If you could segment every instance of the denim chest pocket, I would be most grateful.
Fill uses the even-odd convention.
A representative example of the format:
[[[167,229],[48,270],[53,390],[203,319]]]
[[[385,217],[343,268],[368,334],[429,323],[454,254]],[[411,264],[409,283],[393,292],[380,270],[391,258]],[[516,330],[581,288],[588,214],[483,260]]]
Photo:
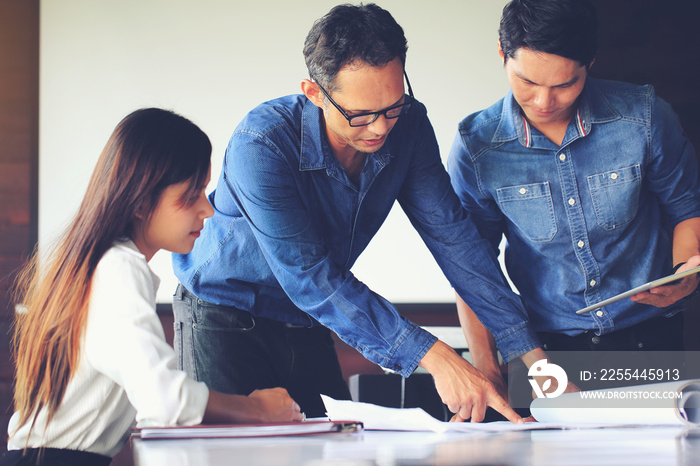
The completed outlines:
[[[531,241],[540,242],[552,241],[557,231],[550,186],[548,182],[537,183],[499,188],[496,191],[499,205],[503,212]]]
[[[595,212],[598,225],[606,230],[613,230],[627,224],[635,218],[638,207],[641,184],[641,166],[636,165],[589,176],[587,180]]]

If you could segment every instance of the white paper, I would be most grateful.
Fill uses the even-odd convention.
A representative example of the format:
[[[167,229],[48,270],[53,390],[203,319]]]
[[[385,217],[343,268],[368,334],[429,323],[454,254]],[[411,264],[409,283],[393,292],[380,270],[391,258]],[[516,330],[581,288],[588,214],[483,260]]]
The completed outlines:
[[[508,421],[501,421],[485,423],[455,422],[449,422],[439,421],[420,408],[389,408],[368,403],[356,402],[344,400],[337,400],[321,394],[329,419],[333,420],[344,419],[351,419],[363,422],[364,430],[413,431],[427,431],[439,433],[454,432],[499,432],[564,428],[568,426],[561,423],[529,422],[522,424],[515,424]],[[586,428],[605,427],[611,425],[606,423],[586,424]]]
[[[496,432],[550,429],[677,425],[686,426],[700,423],[700,380],[686,380],[682,381],[590,391],[597,392],[676,393],[677,397],[654,399],[653,407],[647,407],[638,399],[626,400],[613,397],[608,401],[597,398],[583,398],[580,393],[567,393],[554,398],[539,398],[533,401],[530,409],[537,422],[527,422],[523,424],[516,424],[506,421],[483,423],[455,423],[439,421],[420,408],[391,408],[365,403],[334,399],[321,394],[329,420],[351,419],[363,422],[365,430],[455,432]]]

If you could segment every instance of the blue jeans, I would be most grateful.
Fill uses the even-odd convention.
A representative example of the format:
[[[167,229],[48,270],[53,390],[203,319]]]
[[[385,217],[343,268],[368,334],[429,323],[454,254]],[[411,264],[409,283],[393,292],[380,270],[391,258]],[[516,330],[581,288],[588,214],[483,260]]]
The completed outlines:
[[[173,299],[174,325],[174,348],[179,357],[178,366],[196,380],[205,382],[210,389],[226,393],[247,395],[257,389],[284,387],[308,417],[325,416],[325,409],[319,394],[325,394],[336,399],[350,399],[350,393],[343,378],[332,338],[329,330],[316,322],[311,327],[294,325],[254,316],[249,312],[232,307],[212,304],[199,299],[180,284]]]

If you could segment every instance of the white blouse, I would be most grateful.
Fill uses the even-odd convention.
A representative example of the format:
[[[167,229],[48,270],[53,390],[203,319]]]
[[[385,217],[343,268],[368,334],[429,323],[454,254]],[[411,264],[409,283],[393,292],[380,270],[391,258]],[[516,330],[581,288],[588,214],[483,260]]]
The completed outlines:
[[[100,260],[93,277],[87,324],[78,368],[69,383],[64,397],[50,424],[46,427],[46,410],[40,412],[34,429],[28,438],[30,423],[23,426],[13,435],[18,423],[19,413],[14,413],[8,427],[8,449],[47,447],[86,451],[112,456],[119,452],[128,439],[130,428],[136,423],[137,427],[152,426],[193,425],[201,422],[208,399],[208,389],[203,383],[194,381],[177,368],[175,352],[166,342],[162,327],[155,310],[156,293],[160,280],[150,269],[145,258],[131,241],[115,244]]]

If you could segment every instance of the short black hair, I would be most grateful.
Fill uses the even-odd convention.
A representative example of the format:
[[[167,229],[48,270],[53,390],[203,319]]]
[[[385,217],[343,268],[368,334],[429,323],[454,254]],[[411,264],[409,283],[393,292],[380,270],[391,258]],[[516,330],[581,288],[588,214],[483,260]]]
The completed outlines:
[[[513,57],[519,48],[527,48],[537,52],[553,54],[579,62],[583,66],[589,66],[595,58],[598,48],[598,22],[595,8],[589,0],[513,0],[504,7],[499,30],[500,45],[506,60]]]
[[[335,7],[327,14],[315,22],[306,38],[303,52],[310,77],[331,91],[335,77],[343,66],[358,61],[374,66],[383,66],[398,57],[405,66],[407,42],[402,28],[387,11],[374,4],[358,5],[343,4]]]

